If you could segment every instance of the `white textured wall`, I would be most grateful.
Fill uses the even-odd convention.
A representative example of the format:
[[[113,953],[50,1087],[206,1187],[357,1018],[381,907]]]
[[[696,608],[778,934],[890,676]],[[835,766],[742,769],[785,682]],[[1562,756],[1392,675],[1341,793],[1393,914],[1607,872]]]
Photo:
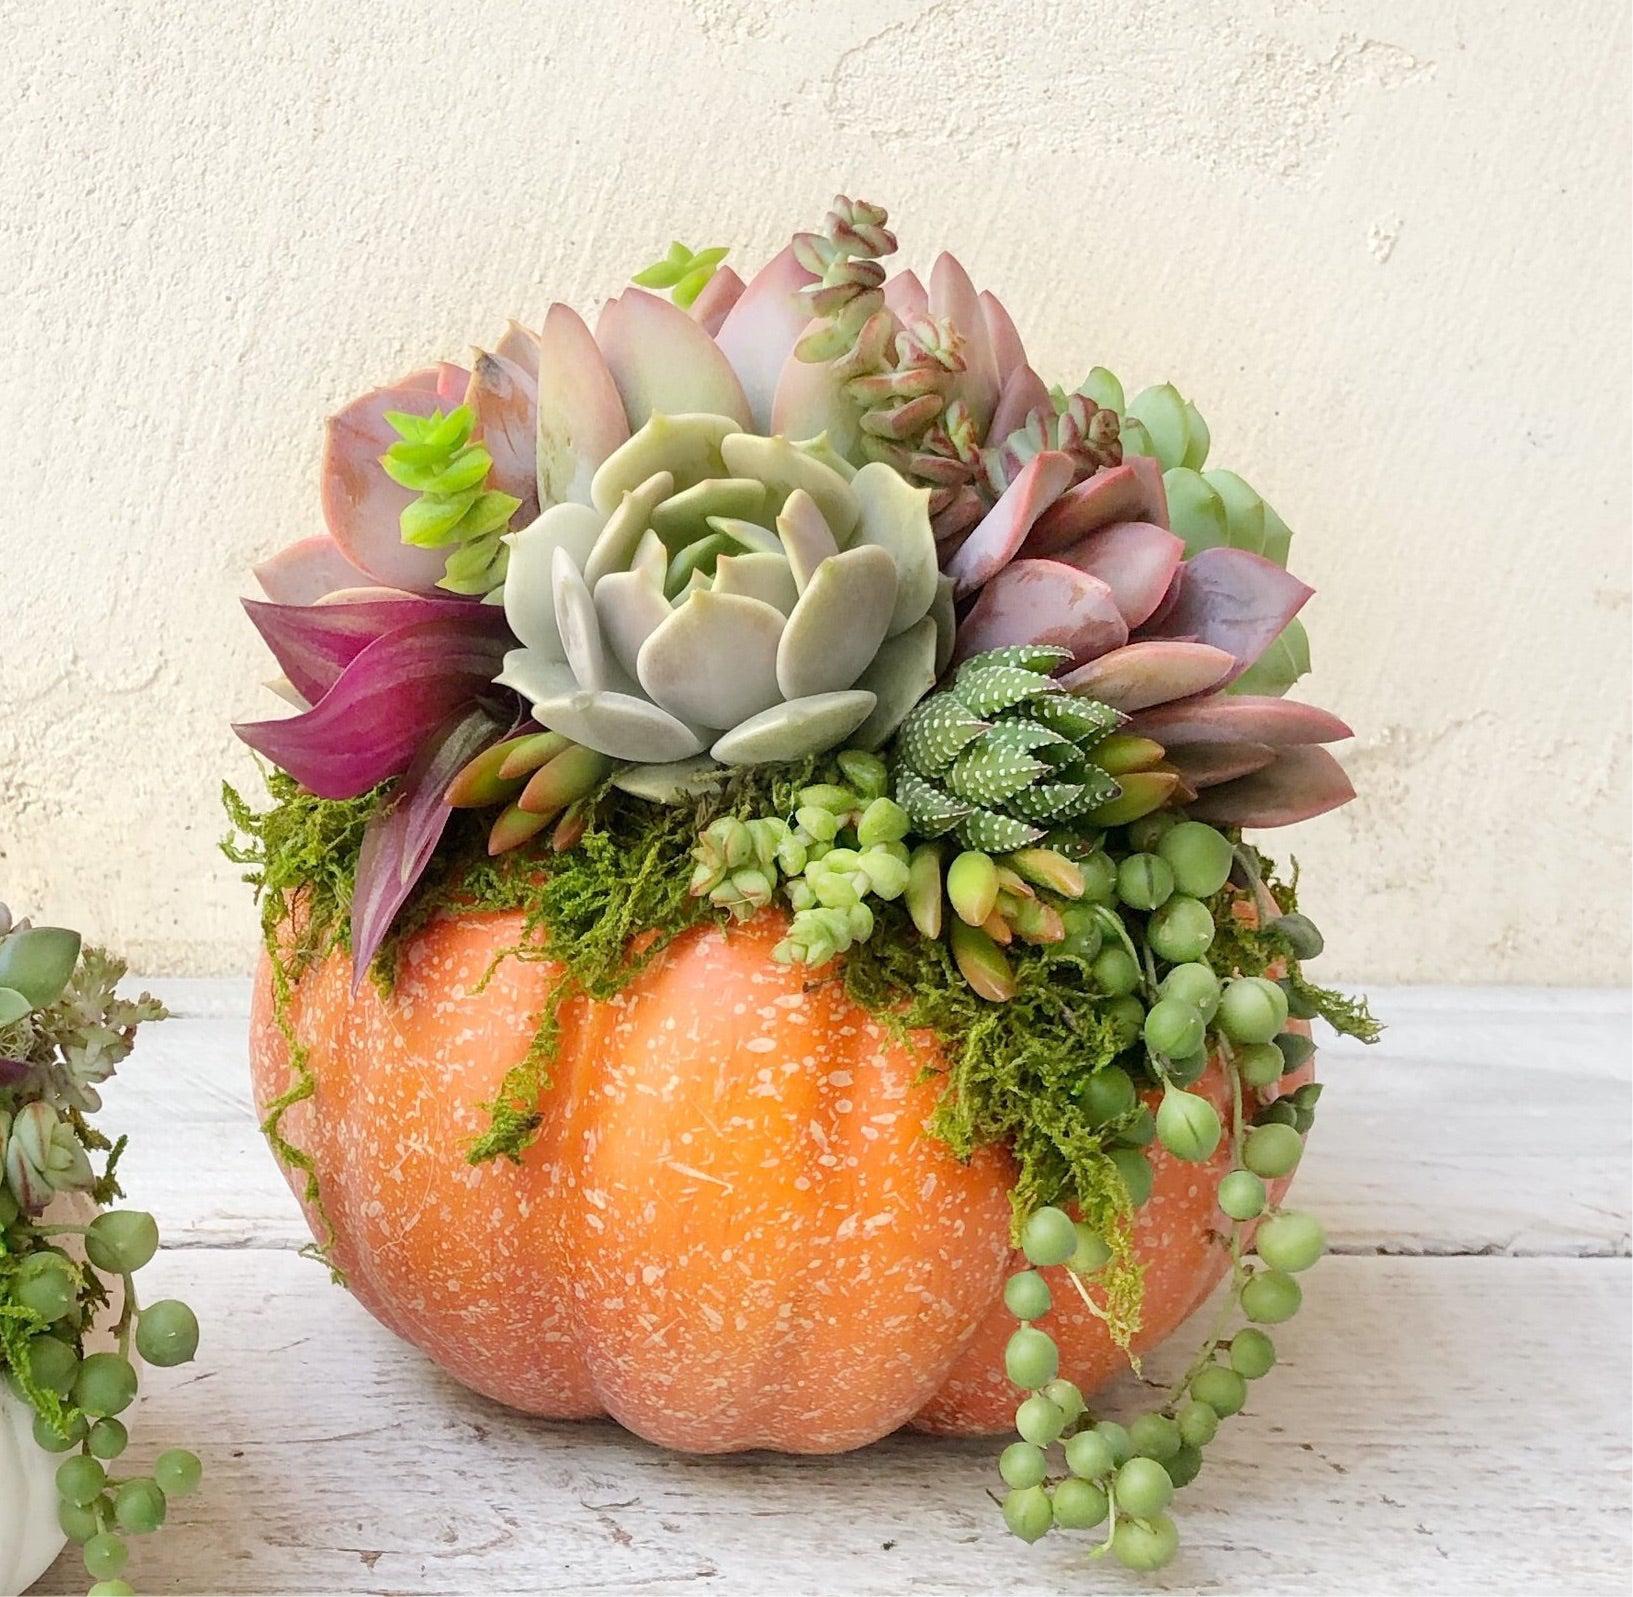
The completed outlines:
[[[146,968],[241,970],[253,939],[247,900],[216,852],[218,781],[251,774],[226,722],[260,708],[261,652],[234,605],[248,562],[314,527],[321,419],[353,392],[564,298],[587,307],[672,237],[737,244],[740,266],[819,217],[836,187],[889,204],[909,259],[950,244],[1015,313],[1039,368],[1070,383],[1099,360],[1136,385],[1172,377],[1212,424],[1216,459],[1248,474],[1295,527],[1295,568],[1321,589],[1309,612],[1318,668],[1305,693],[1352,719],[1358,803],[1292,834],[1338,971],[1358,977],[1618,981],[1626,977],[1628,848],[1628,32],[1625,7],[1603,0],[1234,0],[850,0],[212,1],[0,0],[8,85],[0,104],[0,288],[6,444],[0,550],[0,892],[122,943]]]

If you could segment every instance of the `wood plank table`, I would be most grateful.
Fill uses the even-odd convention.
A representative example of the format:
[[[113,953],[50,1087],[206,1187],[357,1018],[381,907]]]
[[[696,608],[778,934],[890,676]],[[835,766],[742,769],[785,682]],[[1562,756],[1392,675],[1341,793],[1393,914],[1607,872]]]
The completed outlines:
[[[255,1127],[246,1084],[244,983],[154,981],[179,1018],[151,1029],[107,1096],[110,1125],[133,1135],[122,1172],[131,1202],[158,1214],[167,1247],[147,1273],[150,1293],[183,1295],[198,1309],[206,1338],[195,1365],[149,1375],[137,1445],[191,1445],[206,1458],[207,1490],[176,1506],[163,1535],[140,1547],[131,1572],[140,1590],[181,1593],[572,1594],[695,1590],[717,1596],[1045,1592],[1618,1594],[1630,1588],[1629,1000],[1625,992],[1414,988],[1372,993],[1390,1031],[1372,1051],[1340,1042],[1324,1050],[1325,1097],[1298,1199],[1326,1222],[1335,1253],[1308,1278],[1305,1310],[1277,1335],[1283,1362],[1208,1452],[1208,1468],[1183,1498],[1182,1553],[1159,1577],[1135,1578],[1088,1555],[1093,1538],[1050,1537],[1031,1550],[1004,1534],[992,1501],[994,1446],[901,1434],[848,1457],[672,1457],[605,1423],[548,1423],[516,1416],[459,1388],[382,1328],[296,1251],[307,1235]],[[36,1590],[84,1591],[72,1549]]]

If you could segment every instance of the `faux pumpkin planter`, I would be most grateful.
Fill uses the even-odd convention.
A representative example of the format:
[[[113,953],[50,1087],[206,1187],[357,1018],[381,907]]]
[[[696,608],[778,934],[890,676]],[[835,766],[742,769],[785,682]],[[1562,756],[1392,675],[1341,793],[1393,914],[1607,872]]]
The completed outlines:
[[[951,1435],[996,1433],[1011,1425],[1016,1397],[1002,1370],[1002,1346],[1014,1325],[999,1296],[1016,1259],[1010,1235],[1011,1162],[995,1148],[962,1165],[923,1132],[940,1087],[923,1073],[940,1055],[927,1036],[912,1056],[835,986],[806,991],[804,973],[768,958],[787,923],[770,911],[745,926],[688,933],[611,1005],[571,1000],[540,1132],[520,1164],[469,1165],[466,1157],[507,1072],[528,1050],[555,968],[511,960],[481,979],[521,932],[520,916],[439,917],[402,947],[391,996],[367,986],[353,997],[348,965],[337,955],[301,979],[288,1016],[309,1055],[316,1091],[286,1114],[282,1132],[318,1165],[334,1258],[364,1306],[466,1385],[512,1407],[561,1419],[607,1414],[652,1442],[699,1453],[754,1448],[821,1454],[862,1446],[903,1425]],[[1140,1349],[1161,1342],[1219,1282],[1228,1263],[1216,1244],[1215,1182],[1226,1161],[1223,1149],[1205,1166],[1155,1154],[1153,1191],[1135,1231],[1145,1278]],[[1077,1382],[1089,1393],[1127,1367],[1126,1356],[1063,1282],[1051,1329]],[[252,1014],[251,1056],[256,1099],[263,1111],[293,1080],[264,962]],[[1221,1096],[1217,1069],[1203,1090]]]
[[[1369,1035],[1365,1009],[1304,976],[1322,938],[1243,830],[1305,820],[1354,796],[1326,745],[1350,735],[1337,717],[1284,696],[1309,665],[1286,523],[1239,475],[1206,467],[1211,439],[1197,408],[1166,384],[1133,395],[1101,367],[1069,393],[1040,380],[1006,311],[944,253],[924,280],[884,264],[897,248],[883,209],[844,198],[745,283],[711,250],[675,245],[589,323],[561,303],[462,366],[431,364],[358,398],[329,422],[322,497],[326,526],[256,568],[267,599],[246,602],[296,713],[237,728],[273,766],[265,809],[229,790],[230,856],[250,868],[266,942],[251,1047],[263,1123],[333,1268],[375,1314],[471,1387],[530,1413],[614,1419],[675,1449],[839,1452],[908,1424],[945,1435],[1016,1431],[1000,1462],[1005,1523],[1022,1539],[1098,1526],[1124,1565],[1158,1568],[1178,1546],[1167,1506],[1276,1355],[1268,1327],[1295,1313],[1322,1228],[1280,1204],[1315,1114],[1310,1017]],[[1225,1279],[1245,1327],[1212,1333],[1173,1389],[1124,1426],[1093,1397]]]

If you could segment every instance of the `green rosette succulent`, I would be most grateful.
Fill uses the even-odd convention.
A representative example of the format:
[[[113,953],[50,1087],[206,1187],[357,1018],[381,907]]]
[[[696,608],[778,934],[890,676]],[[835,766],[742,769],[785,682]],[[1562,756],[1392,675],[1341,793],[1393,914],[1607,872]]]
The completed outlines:
[[[500,681],[526,698],[539,724],[613,760],[666,765],[703,756],[733,766],[795,759],[839,746],[880,747],[929,688],[951,652],[953,623],[948,587],[938,572],[926,492],[880,461],[855,469],[817,440],[806,444],[749,433],[731,418],[710,414],[654,415],[595,470],[589,504],[557,503],[526,530],[512,535],[503,606],[521,647],[507,655]]]
[[[922,703],[902,723],[895,747],[898,761],[895,796],[919,837],[952,835],[968,849],[999,852],[1026,848],[1057,826],[1086,819],[1121,795],[1118,780],[1093,758],[1093,751],[1115,732],[1125,717],[1104,704],[1061,690],[1048,674],[1071,658],[1065,649],[1031,645],[985,651],[966,660],[951,686]]]

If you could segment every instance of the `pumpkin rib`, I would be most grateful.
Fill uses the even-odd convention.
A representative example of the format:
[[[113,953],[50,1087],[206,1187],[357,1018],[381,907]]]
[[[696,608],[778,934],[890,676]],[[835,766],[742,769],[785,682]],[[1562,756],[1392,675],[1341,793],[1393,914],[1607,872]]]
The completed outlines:
[[[846,1451],[903,1425],[948,1435],[1007,1429],[1018,1395],[1002,1374],[1012,1166],[1006,1150],[986,1147],[962,1165],[923,1130],[940,1090],[916,1055],[846,996],[842,986],[769,960],[785,922],[773,911],[729,930],[707,925],[683,933],[612,1000],[567,999],[537,1135],[518,1162],[465,1163],[506,1072],[524,1056],[560,967],[504,960],[476,992],[495,955],[517,943],[522,916],[492,912],[435,917],[404,941],[393,991],[352,990],[339,955],[306,971],[291,996],[290,1019],[312,1054],[316,1092],[289,1110],[288,1137],[316,1158],[339,1263],[364,1306],[465,1384],[509,1406],[558,1419],[610,1415],[653,1442],[698,1453],[768,1447],[797,1452]],[[1142,1348],[1165,1337],[1216,1282],[1224,1257],[1211,1258],[1212,1166],[1183,1167],[1157,1153],[1157,1194],[1138,1218],[1137,1247],[1148,1268]],[[1051,1321],[1067,1373],[1089,1392],[1125,1366],[1103,1328],[1061,1283]],[[261,1111],[292,1076],[263,964],[251,1027],[254,1085]]]

